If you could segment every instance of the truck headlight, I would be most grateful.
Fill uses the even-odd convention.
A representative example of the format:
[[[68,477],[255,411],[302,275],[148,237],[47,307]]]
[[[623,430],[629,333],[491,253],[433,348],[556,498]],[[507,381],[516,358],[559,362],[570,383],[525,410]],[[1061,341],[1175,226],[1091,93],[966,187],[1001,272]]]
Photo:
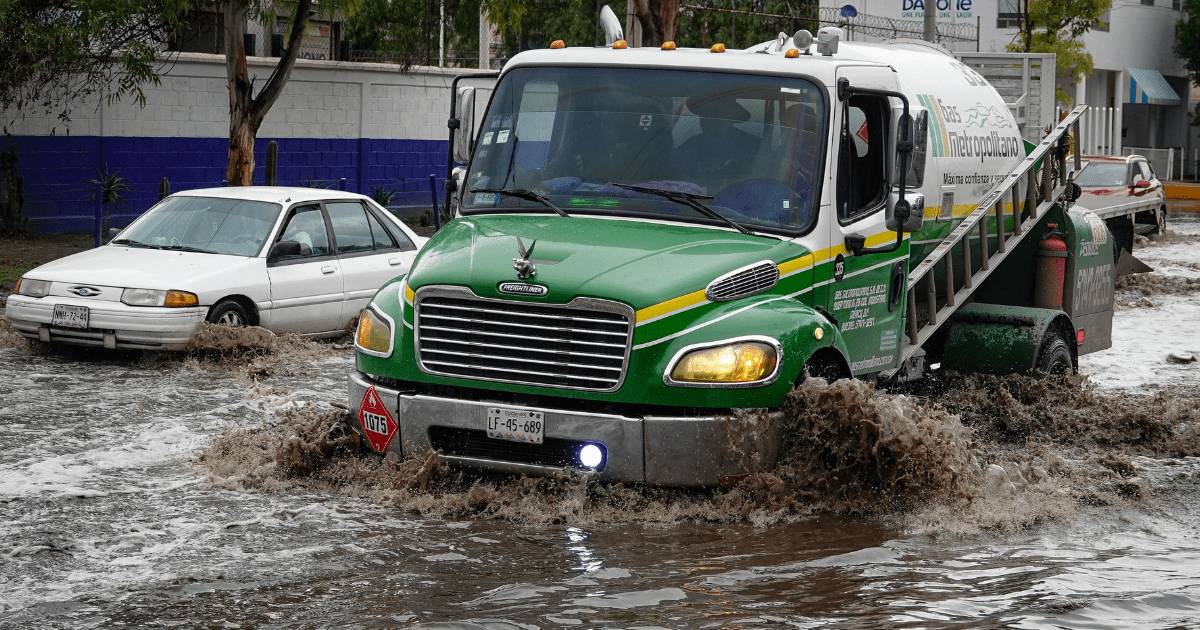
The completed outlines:
[[[22,277],[19,279],[15,288],[15,292],[20,295],[37,298],[43,297],[47,295],[51,285],[51,281],[35,280]]]
[[[764,385],[774,381],[779,355],[778,344],[773,341],[746,340],[692,349],[685,348],[675,359],[667,380],[667,384],[699,386],[729,386]]]
[[[155,306],[178,307],[189,307],[198,305],[198,299],[196,295],[190,292],[175,290],[155,290],[149,289],[127,288],[122,291],[121,302],[131,306]]]
[[[359,351],[369,355],[384,358],[390,357],[393,348],[392,319],[385,314],[376,310],[375,305],[371,304],[361,312],[355,337],[355,346]]]

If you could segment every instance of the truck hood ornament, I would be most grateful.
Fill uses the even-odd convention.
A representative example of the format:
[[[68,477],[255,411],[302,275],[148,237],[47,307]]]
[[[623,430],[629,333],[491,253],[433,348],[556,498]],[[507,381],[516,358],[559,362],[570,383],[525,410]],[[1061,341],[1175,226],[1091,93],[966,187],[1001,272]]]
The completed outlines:
[[[526,249],[520,237],[517,237],[519,257],[513,259],[513,267],[517,272],[519,280],[527,280],[531,279],[536,275],[537,271],[536,267],[533,262],[529,259],[532,254],[537,241],[535,240],[531,243],[528,249]]]

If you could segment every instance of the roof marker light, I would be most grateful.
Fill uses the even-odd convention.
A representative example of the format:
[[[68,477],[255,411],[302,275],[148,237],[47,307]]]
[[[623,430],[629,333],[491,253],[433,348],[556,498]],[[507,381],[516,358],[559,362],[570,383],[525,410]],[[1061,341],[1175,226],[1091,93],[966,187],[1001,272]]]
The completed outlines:
[[[785,54],[785,58],[799,58],[800,54],[799,50],[795,48],[790,48],[792,49],[787,50]]]
[[[550,49],[562,49],[567,47],[563,40],[554,40],[550,45]]]
[[[618,40],[613,43],[612,48],[615,49],[625,49],[629,46],[625,40]]]
[[[716,43],[710,48],[710,52],[715,53],[724,53],[726,50],[724,43]]]
[[[661,46],[661,50],[676,50],[676,45],[674,41],[665,41]]]

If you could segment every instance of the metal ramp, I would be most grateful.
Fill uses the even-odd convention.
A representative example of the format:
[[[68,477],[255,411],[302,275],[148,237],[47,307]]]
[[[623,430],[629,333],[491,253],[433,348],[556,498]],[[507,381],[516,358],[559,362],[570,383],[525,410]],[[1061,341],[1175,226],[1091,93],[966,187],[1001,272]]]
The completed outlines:
[[[1079,104],[1057,125],[1017,167],[989,190],[960,224],[911,271],[908,278],[906,339],[900,355],[899,367],[883,374],[888,379],[908,367],[910,360],[919,355],[922,346],[947,322],[958,308],[968,302],[974,292],[1007,257],[1019,242],[1031,234],[1034,226],[1062,197],[1067,188],[1065,152],[1055,151],[1062,137],[1074,126],[1074,137],[1079,138],[1079,118],[1088,106]],[[1011,203],[1012,231],[1006,231],[1005,220],[1010,214],[1003,209],[1006,202]],[[1029,217],[1022,219],[1022,201],[1031,209]],[[1045,157],[1045,168],[1041,168],[1039,183],[1037,163]],[[1029,184],[1023,199],[1019,189],[1022,182]],[[976,248],[972,243],[972,234],[978,234],[980,247]],[[989,232],[988,219],[995,219],[995,232]],[[1079,169],[1079,156],[1075,155],[1075,168]],[[918,299],[926,302],[918,309]],[[1039,187],[1042,201],[1038,204]]]

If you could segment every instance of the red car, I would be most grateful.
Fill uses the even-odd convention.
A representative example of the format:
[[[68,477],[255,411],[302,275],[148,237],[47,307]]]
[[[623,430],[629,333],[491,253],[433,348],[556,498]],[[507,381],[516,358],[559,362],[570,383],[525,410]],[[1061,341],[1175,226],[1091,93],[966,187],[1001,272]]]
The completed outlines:
[[[1073,180],[1081,187],[1082,195],[1077,204],[1095,212],[1106,219],[1116,238],[1121,239],[1120,231],[1129,230],[1129,223],[1118,216],[1106,216],[1105,209],[1137,201],[1157,200],[1155,209],[1138,212],[1133,218],[1133,232],[1140,234],[1161,234],[1165,232],[1167,216],[1166,200],[1163,184],[1155,175],[1151,166],[1145,157],[1138,155],[1123,156],[1081,156],[1087,165]],[[1132,239],[1132,233],[1127,238]]]

